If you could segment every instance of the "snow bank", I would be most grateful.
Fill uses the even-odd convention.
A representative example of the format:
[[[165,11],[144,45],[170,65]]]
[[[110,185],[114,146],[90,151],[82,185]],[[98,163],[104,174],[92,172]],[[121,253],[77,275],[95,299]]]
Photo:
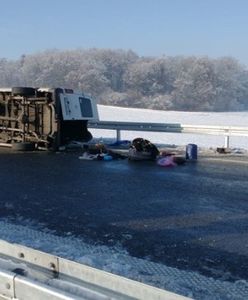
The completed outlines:
[[[160,111],[144,109],[124,108],[98,105],[100,121],[126,121],[160,123],[179,123],[185,125],[199,125],[234,126],[248,126],[248,112],[225,112],[221,113],[209,112],[190,112],[168,111]],[[170,133],[133,132],[121,132],[121,139],[133,139],[138,136],[147,138],[148,139],[155,143],[175,145],[185,145],[189,143],[194,143],[201,147],[209,148],[210,147],[224,147],[224,136],[219,136],[192,134]],[[248,149],[248,137],[230,137],[230,146],[233,148],[241,148]],[[95,138],[112,138],[116,136],[115,131],[105,130],[91,130]]]

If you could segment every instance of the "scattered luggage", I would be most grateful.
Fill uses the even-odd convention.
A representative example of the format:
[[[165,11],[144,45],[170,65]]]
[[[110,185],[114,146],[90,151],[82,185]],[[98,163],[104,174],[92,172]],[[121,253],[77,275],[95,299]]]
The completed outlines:
[[[92,160],[105,161],[109,161],[113,160],[113,157],[111,155],[107,154],[91,154],[87,152],[84,152],[82,156],[79,156],[79,159],[82,160]]]
[[[220,154],[226,154],[231,153],[230,149],[223,147],[217,147],[216,152]]]
[[[160,166],[165,167],[172,167],[176,166],[176,164],[173,159],[173,156],[163,156],[165,157],[161,157],[157,160],[157,164]]]
[[[184,165],[186,161],[185,156],[181,156],[174,152],[167,151],[163,150],[159,152],[158,148],[148,140],[141,138],[135,138],[132,142],[127,152],[126,150],[109,148],[103,144],[92,144],[84,145],[83,150],[83,154],[78,159],[85,160],[110,161],[120,159],[125,159],[127,158],[132,161],[156,161],[156,164],[162,167],[173,167],[179,165]],[[188,144],[186,150],[186,157],[189,159],[197,159],[197,146],[193,144]],[[126,140],[124,144],[128,144]]]
[[[186,161],[186,159],[184,157],[175,155],[176,154],[167,153],[163,151],[157,159],[157,163],[159,166],[166,167],[173,167],[179,165],[184,165]]]
[[[176,163],[178,165],[184,165],[186,163],[186,159],[184,157],[180,156],[173,156],[173,160],[175,164]]]
[[[196,144],[188,144],[186,147],[186,159],[189,160],[195,161],[197,160],[198,152],[198,148]]]
[[[90,154],[97,154],[106,153],[107,151],[107,150],[104,144],[98,143],[96,144],[92,144],[84,145],[83,149],[84,151],[89,153]]]
[[[157,157],[159,153],[159,151],[156,146],[149,141],[145,139],[141,138],[137,138],[133,140],[131,145],[129,149],[128,156],[129,160],[139,161],[144,160],[155,160]]]
[[[131,143],[131,141],[127,140],[119,140],[115,142],[110,144],[107,144],[107,147],[111,147],[115,148],[115,147],[119,148],[123,148],[125,149],[130,147]]]
[[[84,160],[91,160],[106,161],[110,161],[120,159],[125,159],[128,157],[127,156],[110,149],[107,149],[104,144],[88,144],[90,145],[85,144],[83,147],[83,153],[80,157],[79,155],[79,159]]]

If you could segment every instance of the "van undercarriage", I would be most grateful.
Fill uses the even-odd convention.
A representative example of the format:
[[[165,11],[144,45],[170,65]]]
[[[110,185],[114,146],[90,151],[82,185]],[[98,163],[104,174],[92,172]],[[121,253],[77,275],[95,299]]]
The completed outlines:
[[[75,94],[72,90],[68,90],[59,88],[51,89],[38,89],[26,87],[14,87],[10,89],[0,89],[0,144],[21,150],[43,149],[57,150],[61,146],[65,145],[73,141],[77,141],[86,142],[93,138],[87,128],[87,123],[89,119],[98,119],[97,108],[93,100],[83,94]]]

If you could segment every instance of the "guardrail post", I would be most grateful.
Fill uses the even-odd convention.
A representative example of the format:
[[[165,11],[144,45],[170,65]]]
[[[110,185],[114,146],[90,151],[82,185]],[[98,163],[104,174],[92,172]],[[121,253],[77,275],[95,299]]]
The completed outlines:
[[[229,148],[230,144],[230,136],[225,136],[225,148]]]
[[[121,140],[121,131],[122,130],[118,129],[116,131],[116,140],[117,142]]]

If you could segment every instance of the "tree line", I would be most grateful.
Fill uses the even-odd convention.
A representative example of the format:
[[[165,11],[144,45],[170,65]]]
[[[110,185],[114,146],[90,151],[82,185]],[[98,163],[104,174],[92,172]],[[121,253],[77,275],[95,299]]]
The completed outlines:
[[[95,97],[100,104],[133,107],[167,110],[210,111],[233,111],[248,110],[248,70],[235,59],[231,57],[212,59],[208,57],[183,57],[179,56],[173,57],[168,56],[156,57],[141,57],[132,51],[103,49],[81,49],[68,51],[50,50],[30,55],[23,55],[17,60],[0,59],[0,86],[5,87],[17,86],[52,87],[66,87],[81,90]]]

